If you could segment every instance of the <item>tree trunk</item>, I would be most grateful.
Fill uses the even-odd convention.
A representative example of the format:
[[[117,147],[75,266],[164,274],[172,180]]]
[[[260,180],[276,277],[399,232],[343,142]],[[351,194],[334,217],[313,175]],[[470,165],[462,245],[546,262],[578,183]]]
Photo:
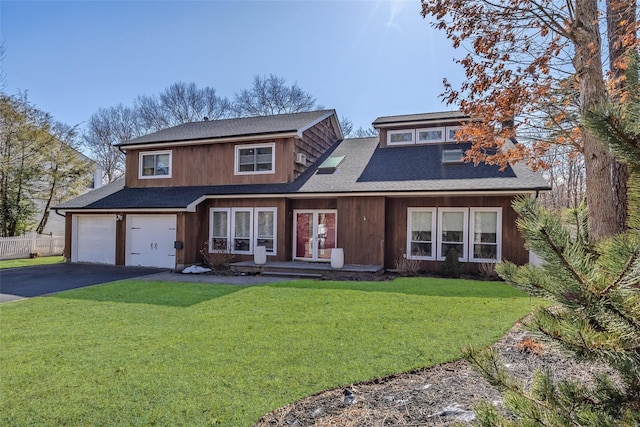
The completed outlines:
[[[580,112],[584,113],[604,102],[606,98],[604,79],[602,71],[601,50],[601,42],[598,26],[598,19],[597,0],[577,0],[576,4],[575,17],[571,30],[571,34],[575,45],[575,51],[573,62],[579,84],[580,96]],[[591,236],[597,240],[616,234],[619,230],[616,221],[616,199],[614,195],[611,168],[613,157],[609,150],[601,145],[597,139],[587,132],[583,131],[584,150],[586,174],[586,191],[589,214],[589,231]]]
[[[614,79],[614,92],[613,99],[618,100],[623,88],[624,68],[620,66],[620,61],[626,61],[626,55],[630,46],[634,46],[636,41],[635,25],[636,19],[636,0],[607,0],[607,30],[609,53],[609,67]],[[628,189],[629,172],[626,164],[618,162],[614,159],[612,166],[613,191],[616,210],[616,225],[619,231],[625,230],[627,225],[628,209],[627,193]]]

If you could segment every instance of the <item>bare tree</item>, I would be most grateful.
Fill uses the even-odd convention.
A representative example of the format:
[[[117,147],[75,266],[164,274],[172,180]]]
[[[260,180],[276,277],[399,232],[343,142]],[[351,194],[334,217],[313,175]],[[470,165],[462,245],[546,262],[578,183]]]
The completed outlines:
[[[56,121],[52,125],[46,140],[47,149],[42,152],[41,162],[43,173],[38,190],[35,194],[43,206],[42,213],[35,231],[38,233],[42,233],[48,221],[51,206],[81,194],[87,188],[92,176],[91,161],[78,151],[76,139],[78,129]]]
[[[92,156],[104,170],[104,181],[112,182],[124,175],[124,154],[114,145],[128,141],[145,133],[137,112],[120,104],[114,107],[100,109],[90,117],[83,138],[84,144],[90,151]]]
[[[233,111],[236,116],[241,117],[261,116],[317,110],[323,108],[316,101],[315,97],[304,91],[295,82],[292,86],[287,86],[285,79],[271,74],[268,76],[254,76],[253,86],[249,89],[243,90],[235,95],[233,106]]]
[[[145,131],[156,131],[180,124],[203,120],[207,118],[213,120],[227,117],[231,111],[231,104],[227,99],[218,97],[215,90],[210,87],[198,88],[195,83],[177,82],[168,87],[158,95],[144,96],[138,96],[134,104],[134,109],[139,116],[141,124]]]

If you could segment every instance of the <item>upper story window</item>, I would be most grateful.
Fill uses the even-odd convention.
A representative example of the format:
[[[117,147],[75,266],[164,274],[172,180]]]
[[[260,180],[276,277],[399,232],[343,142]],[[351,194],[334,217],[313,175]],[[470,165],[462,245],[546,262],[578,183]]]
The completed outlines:
[[[443,142],[445,139],[445,128],[442,127],[438,128],[433,128],[419,129],[417,130],[418,138],[418,143],[430,143]]]
[[[449,142],[455,142],[457,141],[455,136],[456,132],[462,127],[456,126],[451,126],[446,128],[446,141]]]
[[[139,178],[145,179],[152,178],[171,178],[171,161],[172,155],[171,151],[155,151],[153,152],[141,152],[139,155]]]
[[[460,128],[460,126],[449,126],[445,127],[433,127],[413,129],[391,130],[387,131],[387,145],[400,145],[423,144],[441,143],[448,142],[457,142],[455,135]]]
[[[396,145],[415,144],[415,130],[410,129],[408,130],[391,130],[387,132],[387,143],[390,145]]]
[[[274,173],[275,169],[275,144],[271,143],[272,144],[256,145],[252,145],[236,146],[235,157],[235,172],[237,175],[246,174],[261,174]]]

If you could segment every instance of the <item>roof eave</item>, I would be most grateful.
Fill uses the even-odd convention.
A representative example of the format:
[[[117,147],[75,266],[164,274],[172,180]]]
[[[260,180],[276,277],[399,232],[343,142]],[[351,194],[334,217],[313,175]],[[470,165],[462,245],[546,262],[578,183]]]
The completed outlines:
[[[207,138],[172,141],[164,141],[133,144],[128,144],[124,143],[115,145],[125,151],[129,149],[154,148],[195,145],[234,142],[245,141],[254,141],[268,139],[302,138],[301,131],[295,130],[287,130],[289,131],[284,131],[269,133],[238,135],[229,137]]]

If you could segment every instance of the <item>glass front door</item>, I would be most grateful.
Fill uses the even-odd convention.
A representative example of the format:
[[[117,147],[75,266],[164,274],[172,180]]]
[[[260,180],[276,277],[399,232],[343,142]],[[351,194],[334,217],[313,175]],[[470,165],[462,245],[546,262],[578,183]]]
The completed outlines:
[[[337,241],[337,211],[333,210],[294,210],[294,259],[312,261],[330,261],[331,257],[331,250],[336,247]]]

